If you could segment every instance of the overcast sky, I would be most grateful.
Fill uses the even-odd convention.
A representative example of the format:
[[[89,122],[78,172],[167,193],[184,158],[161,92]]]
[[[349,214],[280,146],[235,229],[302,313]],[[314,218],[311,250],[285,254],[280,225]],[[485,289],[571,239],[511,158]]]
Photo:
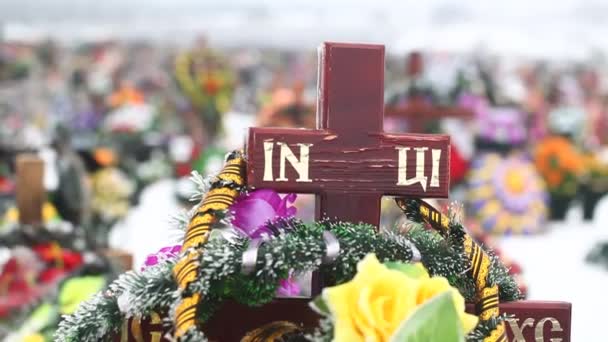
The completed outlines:
[[[396,50],[427,47],[451,50],[467,50],[482,44],[491,50],[538,55],[576,55],[586,53],[593,48],[608,49],[608,1],[572,0],[517,0],[503,1],[469,0],[450,1],[442,0],[409,1],[379,0],[315,0],[301,1],[267,0],[263,1],[233,0],[212,1],[204,0],[0,0],[0,21],[3,25],[5,38],[33,38],[49,35],[69,41],[107,37],[141,38],[152,37],[156,39],[187,40],[201,33],[207,33],[213,43],[226,45],[257,44],[313,48],[322,40],[348,40],[382,42]]]

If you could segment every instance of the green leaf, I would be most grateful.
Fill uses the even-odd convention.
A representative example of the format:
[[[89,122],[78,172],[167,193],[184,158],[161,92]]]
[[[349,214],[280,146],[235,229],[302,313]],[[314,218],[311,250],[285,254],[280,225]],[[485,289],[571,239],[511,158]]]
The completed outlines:
[[[322,295],[318,295],[317,297],[313,299],[314,300],[309,303],[309,305],[314,311],[323,316],[328,316],[332,315],[327,304],[323,298]]]
[[[411,278],[417,279],[425,275],[428,275],[424,269],[420,267],[413,264],[397,262],[385,262],[384,265],[389,269],[398,271],[406,275]]]
[[[432,342],[436,341],[449,342],[464,342],[465,339],[460,320],[454,306],[451,293],[448,291],[433,298],[421,306],[405,321],[401,325],[391,339],[390,342]]]

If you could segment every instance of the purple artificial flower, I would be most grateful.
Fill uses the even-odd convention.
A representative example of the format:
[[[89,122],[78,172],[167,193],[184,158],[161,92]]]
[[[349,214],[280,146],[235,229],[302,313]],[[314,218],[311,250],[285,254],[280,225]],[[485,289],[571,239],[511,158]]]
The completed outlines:
[[[264,235],[271,235],[273,232],[267,224],[276,220],[295,216],[297,209],[292,204],[296,199],[297,195],[292,193],[282,197],[275,191],[268,189],[261,189],[249,193],[240,197],[230,208],[233,215],[232,223],[234,227],[249,238],[258,238]],[[291,271],[287,279],[280,279],[277,295],[285,297],[295,296],[300,294],[300,289]]]
[[[265,234],[272,234],[271,230],[266,223],[282,218],[293,217],[298,210],[291,204],[296,200],[297,194],[288,194],[282,197],[275,191],[268,189],[261,189],[249,193],[238,198],[236,202],[229,208],[233,216],[232,225],[249,238],[258,238]]]
[[[181,250],[182,245],[176,245],[172,246],[167,246],[162,248],[157,252],[153,254],[148,255],[145,261],[143,266],[141,268],[142,271],[147,268],[156,265],[163,260],[167,260],[172,259],[178,257]]]
[[[288,278],[279,281],[279,287],[277,290],[277,295],[283,297],[291,297],[300,295],[301,290],[298,283],[291,272]]]

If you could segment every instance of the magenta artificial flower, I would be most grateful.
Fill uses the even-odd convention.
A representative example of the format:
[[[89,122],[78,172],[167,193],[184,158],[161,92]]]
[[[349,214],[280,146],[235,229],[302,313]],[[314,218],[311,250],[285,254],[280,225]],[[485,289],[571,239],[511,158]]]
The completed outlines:
[[[296,280],[291,273],[288,278],[279,281],[279,287],[277,290],[277,295],[284,297],[291,297],[300,295],[301,290]]]
[[[173,246],[167,246],[162,248],[156,253],[148,255],[141,269],[142,270],[155,265],[164,260],[172,259],[178,257],[181,250],[182,245],[175,245]]]
[[[265,234],[272,235],[272,230],[267,224],[278,219],[292,217],[296,214],[297,210],[292,204],[295,200],[297,196],[296,194],[288,194],[282,197],[275,191],[268,189],[261,189],[249,193],[238,198],[236,202],[229,208],[233,216],[232,225],[249,238],[258,238]]]
[[[233,215],[232,224],[237,229],[249,238],[258,238],[264,235],[272,235],[273,231],[268,224],[277,220],[295,216],[297,209],[292,204],[296,199],[297,195],[292,193],[282,197],[275,191],[268,189],[262,189],[251,192],[240,197],[230,208]],[[277,294],[284,297],[296,296],[300,294],[300,290],[299,286],[291,272],[288,278],[280,280]]]

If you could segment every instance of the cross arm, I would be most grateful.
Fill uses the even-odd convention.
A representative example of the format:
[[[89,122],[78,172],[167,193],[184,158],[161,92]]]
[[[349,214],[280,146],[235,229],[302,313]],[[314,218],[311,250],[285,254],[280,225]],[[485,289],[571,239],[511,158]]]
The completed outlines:
[[[247,150],[248,158],[248,185],[257,188],[271,188],[280,192],[321,193],[367,194],[384,195],[415,196],[426,198],[443,198],[448,196],[449,180],[449,137],[445,135],[405,135],[378,133],[369,133],[370,139],[376,142],[364,147],[341,144],[339,136],[327,130],[278,129],[273,128],[250,128]]]
[[[413,100],[404,106],[393,106],[385,108],[385,115],[391,117],[395,117],[414,118],[424,120],[434,120],[448,117],[471,118],[475,115],[472,110],[463,107],[453,106],[437,106],[429,104],[421,100],[415,99],[411,99]]]

